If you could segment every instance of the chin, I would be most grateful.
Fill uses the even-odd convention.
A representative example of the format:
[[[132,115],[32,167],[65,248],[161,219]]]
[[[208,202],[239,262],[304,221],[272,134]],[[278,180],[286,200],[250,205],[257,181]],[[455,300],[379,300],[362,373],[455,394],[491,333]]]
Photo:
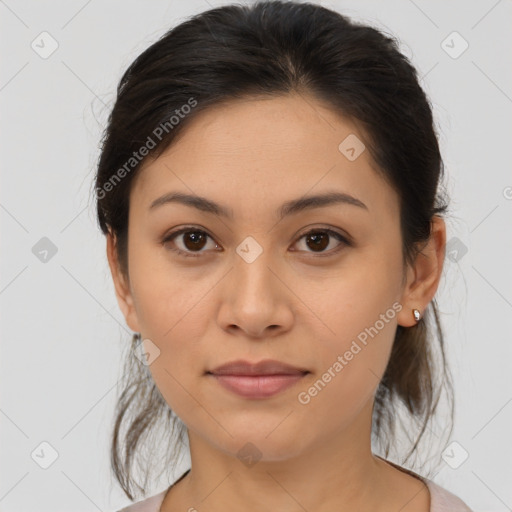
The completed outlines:
[[[210,439],[211,444],[215,446],[220,450],[232,456],[237,458],[249,468],[257,462],[273,462],[284,461],[299,455],[305,447],[303,437],[279,424],[279,421],[273,423],[272,427],[262,429],[260,425],[251,429],[245,428],[224,427],[232,435],[230,436],[224,431],[221,439],[204,436]]]

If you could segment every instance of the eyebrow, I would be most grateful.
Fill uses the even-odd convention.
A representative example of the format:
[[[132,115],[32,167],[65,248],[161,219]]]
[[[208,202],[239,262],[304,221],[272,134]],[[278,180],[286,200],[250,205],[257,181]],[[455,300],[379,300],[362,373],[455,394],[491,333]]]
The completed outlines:
[[[308,196],[286,202],[277,210],[280,220],[287,216],[315,208],[324,207],[336,204],[345,204],[355,206],[368,211],[368,207],[360,200],[346,193],[338,192],[328,192],[326,193]],[[177,203],[189,206],[205,212],[230,219],[234,219],[232,210],[222,206],[215,202],[204,197],[177,192],[170,192],[154,200],[148,209],[153,210],[158,207],[171,203]]]

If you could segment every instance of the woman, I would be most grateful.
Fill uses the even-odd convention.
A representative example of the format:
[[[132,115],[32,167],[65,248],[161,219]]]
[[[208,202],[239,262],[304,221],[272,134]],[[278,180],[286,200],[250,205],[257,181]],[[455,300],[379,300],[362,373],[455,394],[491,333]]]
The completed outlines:
[[[372,453],[372,441],[390,451],[396,407],[402,403],[420,426],[412,455],[436,410],[442,389],[450,384],[434,297],[443,269],[446,235],[443,214],[448,208],[439,191],[443,169],[431,109],[415,71],[394,40],[371,27],[356,24],[340,14],[313,4],[288,2],[259,2],[250,7],[226,6],[205,12],[175,27],[139,56],[122,77],[104,138],[96,180],[98,221],[107,238],[107,254],[119,305],[134,334],[113,432],[112,466],[126,496],[135,501],[133,463],[149,472],[163,453],[165,469],[176,463],[180,442],[189,441],[191,468],[171,487],[122,510],[128,511],[221,510],[229,509],[310,511],[369,510],[413,512],[470,510],[463,501],[430,480]],[[141,455],[140,445],[151,436],[158,450]],[[439,361],[434,358],[433,324],[438,331]]]

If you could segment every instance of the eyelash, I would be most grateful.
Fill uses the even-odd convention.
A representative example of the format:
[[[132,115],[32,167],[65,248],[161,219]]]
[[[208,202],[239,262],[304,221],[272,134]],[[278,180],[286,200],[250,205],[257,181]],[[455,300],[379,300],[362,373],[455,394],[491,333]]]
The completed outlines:
[[[322,257],[331,256],[338,253],[344,246],[352,246],[352,243],[345,237],[339,233],[329,228],[315,228],[299,236],[298,241],[307,236],[319,233],[322,233],[330,235],[340,242],[343,242],[340,246],[328,252],[318,253],[310,252],[317,257]],[[192,227],[188,227],[182,228],[166,235],[161,242],[164,245],[180,235],[186,233],[200,233],[207,236],[213,240],[213,237],[203,230]],[[188,252],[175,248],[170,249],[178,254],[178,255],[186,257],[200,257],[203,251],[199,251],[195,253]]]

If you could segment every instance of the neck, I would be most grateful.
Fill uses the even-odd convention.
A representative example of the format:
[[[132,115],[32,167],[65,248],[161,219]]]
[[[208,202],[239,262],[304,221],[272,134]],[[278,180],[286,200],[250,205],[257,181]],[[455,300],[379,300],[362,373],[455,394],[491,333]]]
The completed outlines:
[[[192,466],[190,473],[166,496],[161,511],[182,509],[187,510],[207,508],[209,512],[223,512],[227,509],[242,509],[248,512],[267,510],[322,512],[337,510],[390,510],[397,505],[405,505],[413,497],[411,481],[416,479],[405,474],[373,455],[371,448],[371,417],[373,402],[368,402],[356,422],[345,429],[332,432],[329,437],[320,439],[314,444],[302,447],[297,433],[296,453],[270,459],[250,444],[241,443],[242,449],[249,457],[239,456],[228,449],[221,449],[191,431],[188,432]],[[417,479],[415,492],[425,486]],[[407,481],[408,493],[403,492]]]

